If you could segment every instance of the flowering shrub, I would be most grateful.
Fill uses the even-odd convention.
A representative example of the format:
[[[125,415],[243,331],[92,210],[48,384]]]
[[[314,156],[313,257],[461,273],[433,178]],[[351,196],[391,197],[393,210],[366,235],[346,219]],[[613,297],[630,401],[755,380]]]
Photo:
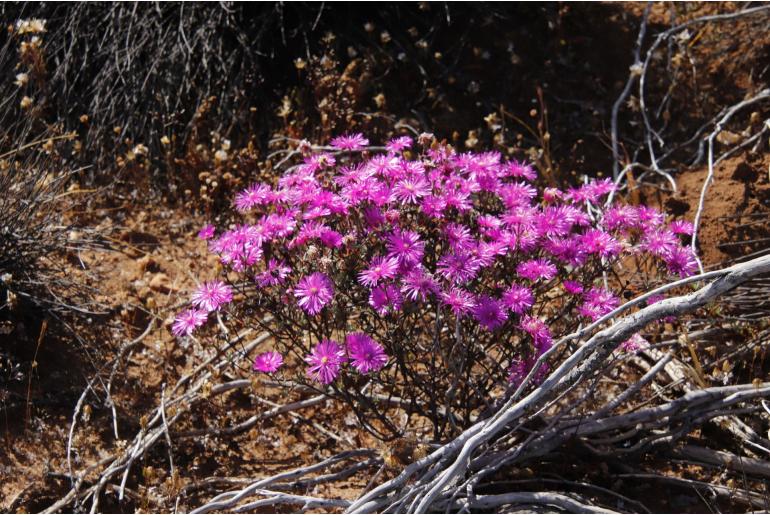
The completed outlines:
[[[311,384],[349,403],[366,427],[385,439],[402,431],[387,414],[394,397],[408,412],[428,417],[438,437],[467,425],[487,407],[493,395],[521,382],[537,357],[552,346],[552,336],[596,320],[617,306],[632,277],[640,270],[663,279],[667,274],[688,275],[697,269],[695,257],[679,238],[692,233],[692,226],[681,219],[667,226],[664,215],[647,206],[602,205],[614,187],[610,181],[595,181],[567,191],[535,187],[536,173],[528,164],[503,160],[498,152],[458,153],[424,135],[416,146],[409,136],[391,140],[383,152],[374,152],[360,133],[335,138],[330,146],[316,153],[304,144],[305,161],[292,167],[273,184],[256,184],[237,194],[233,204],[245,221],[218,234],[210,225],[199,232],[226,267],[222,280],[203,284],[193,296],[191,308],[178,315],[172,331],[186,336],[213,318],[210,314],[227,306],[227,320],[262,325],[273,334],[275,349],[257,356],[254,370]],[[640,336],[627,344],[628,351],[640,347]],[[264,313],[272,314],[271,322],[260,322]],[[537,374],[539,379],[548,371],[547,364]]]

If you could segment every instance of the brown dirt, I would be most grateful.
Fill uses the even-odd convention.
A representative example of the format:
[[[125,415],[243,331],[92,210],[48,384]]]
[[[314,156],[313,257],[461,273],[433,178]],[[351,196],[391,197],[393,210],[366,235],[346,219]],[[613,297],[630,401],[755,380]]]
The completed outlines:
[[[715,266],[739,257],[760,251],[770,246],[770,224],[767,219],[770,214],[770,156],[756,156],[743,155],[727,159],[714,168],[714,180],[707,189],[699,234],[699,251],[705,266]],[[665,201],[669,211],[676,211],[689,220],[694,220],[703,186],[708,174],[708,168],[705,166],[677,175],[678,193]]]
[[[88,224],[103,237],[100,247],[68,256],[69,271],[98,289],[100,299],[109,306],[109,316],[97,317],[77,327],[92,344],[86,358],[68,350],[70,337],[45,338],[31,383],[16,383],[2,403],[0,425],[4,438],[0,459],[0,510],[15,512],[43,510],[68,491],[66,444],[73,408],[94,368],[122,344],[139,335],[154,317],[159,323],[132,356],[113,388],[121,439],[112,434],[112,415],[96,397],[88,397],[89,420],[81,418],[75,440],[74,468],[78,470],[115,452],[139,430],[139,418],[157,407],[161,385],[174,383],[195,361],[190,349],[182,348],[168,330],[173,315],[198,280],[216,276],[219,264],[194,235],[207,218],[186,208],[137,203],[90,212]],[[550,84],[553,141],[572,151],[562,151],[559,167],[563,170],[607,170],[606,127],[608,94],[628,72],[605,63],[630,61],[630,48],[644,3],[629,3],[622,7],[589,7],[605,18],[589,33],[578,8],[568,6],[565,24],[555,28],[554,45],[591,56],[587,63],[568,76],[571,60],[549,60],[543,73],[535,59],[505,67],[511,77],[525,76],[534,83],[545,78]],[[345,447],[315,430],[311,421],[333,429],[359,446],[378,447],[337,405],[303,411],[301,421],[286,414],[262,423],[246,433],[234,437],[176,440],[173,454],[185,486],[208,476],[258,477],[308,463],[341,450]],[[704,264],[711,266],[768,247],[767,242],[754,240],[770,237],[767,219],[770,196],[770,157],[738,156],[720,163],[708,192],[699,239]],[[105,495],[103,511],[171,510],[173,506],[152,505],[148,500],[154,491],[168,492],[166,445],[160,443],[135,467],[127,486],[140,494],[119,505],[114,494]],[[463,129],[454,139],[458,144],[492,109],[447,86],[450,95],[439,95],[431,119],[448,135],[456,125]],[[203,403],[176,430],[186,430],[247,419],[263,407],[248,394],[235,392]],[[708,86],[730,92],[736,84],[748,89],[751,69],[747,62],[768,48],[766,41],[751,48],[740,46],[723,49],[728,55],[715,62],[710,72],[725,79]],[[678,175],[679,194],[663,201],[669,211],[693,220],[706,170],[702,167]],[[481,76],[481,95],[502,89],[496,69],[482,66],[476,56],[459,63],[460,78]],[[365,485],[373,470],[320,492],[353,498]],[[35,342],[41,330],[38,324],[17,327],[10,337]],[[258,385],[260,395],[282,404],[300,397]],[[657,469],[708,481],[705,471],[657,465]],[[655,4],[652,25],[663,26],[670,22],[664,4]],[[185,511],[208,499],[212,492],[202,491],[178,508]],[[512,61],[502,40],[488,43],[491,48]],[[627,487],[642,499],[650,493],[642,485]],[[395,104],[399,102],[392,83],[383,85]],[[682,498],[660,506],[679,511]],[[520,103],[512,112],[525,113],[532,106]],[[29,363],[34,359],[31,351],[21,356]],[[464,103],[465,108],[457,111],[450,103]],[[613,31],[623,44],[607,38]],[[560,470],[552,464],[542,464],[546,470]],[[575,480],[583,479],[582,470],[575,472]],[[702,40],[719,36],[704,32]],[[701,10],[717,8],[702,4]]]

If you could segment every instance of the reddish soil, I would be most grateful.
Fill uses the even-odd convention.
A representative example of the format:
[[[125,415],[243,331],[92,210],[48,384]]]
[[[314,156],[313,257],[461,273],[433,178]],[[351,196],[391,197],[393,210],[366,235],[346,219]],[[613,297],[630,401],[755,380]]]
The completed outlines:
[[[94,372],[125,343],[141,334],[153,318],[156,326],[133,353],[113,385],[120,439],[114,438],[111,412],[100,398],[89,396],[73,442],[73,470],[78,471],[120,450],[139,431],[141,417],[157,409],[162,384],[172,384],[195,364],[206,349],[183,348],[169,332],[170,321],[198,280],[216,276],[219,264],[195,234],[207,219],[189,206],[175,207],[145,201],[88,213],[85,225],[96,230],[102,240],[97,248],[65,256],[69,272],[98,289],[99,300],[107,305],[109,314],[79,321],[75,328],[88,344],[80,345],[67,333],[46,336],[35,358],[40,322],[17,323],[11,336],[26,345],[18,355],[25,366],[37,362],[31,381],[15,382],[1,401],[0,428],[5,438],[0,456],[0,511],[29,512],[45,509],[70,490],[65,450],[74,406]],[[590,33],[575,6],[564,6],[566,23],[554,28],[553,45],[568,48],[564,38],[569,39],[573,53],[591,55],[583,68],[568,60],[549,59],[542,73],[536,60],[519,65],[513,55],[503,54],[515,65],[506,72],[512,77],[524,76],[532,82],[551,81],[553,141],[562,147],[555,160],[565,182],[575,170],[607,170],[606,102],[626,77],[626,67],[607,66],[607,61],[630,61],[630,50],[644,4],[631,2],[620,7],[590,7],[602,16],[600,29]],[[363,432],[340,407],[331,404],[301,411],[298,418],[283,414],[237,436],[175,439],[174,458],[184,487],[211,475],[254,478],[313,462],[347,448],[381,448],[384,456],[390,451]],[[705,265],[712,266],[767,248],[770,241],[770,156],[738,155],[719,164],[707,193],[698,247]],[[105,494],[101,510],[113,512],[173,510],[175,506],[153,504],[154,492],[171,493],[166,444],[160,443],[134,468],[127,485],[135,494],[121,504],[113,493]],[[755,75],[750,64],[768,50],[768,40],[717,49],[725,54],[709,66],[712,76],[703,87],[732,100],[735,88],[748,89]],[[183,431],[245,420],[264,407],[247,390],[240,390],[202,402],[174,431]],[[466,93],[445,96],[440,87],[431,120],[458,144],[494,109],[471,100]],[[707,170],[703,166],[677,174],[678,194],[660,201],[670,213],[693,220]],[[314,493],[355,498],[375,471],[371,470]],[[653,485],[662,509],[678,511],[704,508],[698,500],[664,495]],[[285,393],[258,383],[252,392],[280,404],[304,397],[298,392]],[[708,481],[711,474],[679,465],[653,463],[659,471]],[[502,90],[496,68],[487,67],[480,80],[482,93]],[[190,510],[213,496],[212,491],[203,490],[186,498],[178,510]],[[656,3],[651,24],[658,29],[670,23],[668,7]],[[709,4],[690,4],[683,16],[703,15],[716,8]],[[460,62],[461,77],[481,67],[478,56]],[[649,495],[649,485],[625,485],[641,499]],[[313,423],[333,431],[351,443],[339,442],[321,433]],[[698,36],[702,40],[720,40],[710,28]],[[399,101],[391,83],[384,86],[395,105]],[[517,112],[523,119],[531,106],[520,101]],[[482,144],[492,139],[492,132],[479,131]],[[615,30],[623,45],[606,39]],[[603,478],[606,465],[590,473]],[[233,378],[250,374],[236,369]],[[533,471],[520,471],[523,478]],[[580,91],[581,100],[571,100]]]
[[[714,177],[706,191],[701,226],[698,235],[699,249],[704,265],[713,266],[766,249],[770,243],[770,225],[767,220],[770,215],[770,156],[758,156],[743,155],[727,159],[714,167]],[[708,175],[708,168],[704,166],[681,174],[676,179],[679,191],[665,202],[668,210],[681,214],[687,219],[694,220],[705,181]]]

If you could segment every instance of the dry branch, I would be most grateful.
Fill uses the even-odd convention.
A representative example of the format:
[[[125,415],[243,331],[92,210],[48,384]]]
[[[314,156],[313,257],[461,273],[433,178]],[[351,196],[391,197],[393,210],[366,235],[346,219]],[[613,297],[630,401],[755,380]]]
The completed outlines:
[[[615,321],[611,326],[596,333],[584,343],[541,384],[521,399],[514,395],[504,403],[495,415],[474,425],[452,441],[425,458],[409,466],[398,476],[374,489],[351,505],[349,512],[372,512],[390,506],[417,512],[428,512],[452,496],[452,492],[479,480],[500,467],[500,459],[495,461],[495,466],[475,472],[470,468],[473,461],[511,427],[520,427],[532,413],[538,412],[543,405],[564,391],[585,383],[594,374],[603,368],[607,359],[619,344],[651,322],[667,316],[676,316],[691,312],[753,278],[770,272],[770,258],[764,257],[707,274],[708,283],[690,294],[669,298]],[[638,423],[648,423],[663,429],[662,433],[645,435],[650,445],[659,440],[669,445],[688,432],[691,424],[726,414],[738,403],[754,398],[770,396],[770,386],[745,385],[692,392],[663,406],[649,408],[639,412],[581,423],[575,429],[578,434],[599,433],[633,427]],[[548,435],[541,435],[540,444],[527,449],[517,448],[503,450],[513,455],[506,462],[512,464],[525,458],[549,440]],[[675,419],[687,423],[679,430],[666,426]],[[530,436],[528,442],[536,440]]]

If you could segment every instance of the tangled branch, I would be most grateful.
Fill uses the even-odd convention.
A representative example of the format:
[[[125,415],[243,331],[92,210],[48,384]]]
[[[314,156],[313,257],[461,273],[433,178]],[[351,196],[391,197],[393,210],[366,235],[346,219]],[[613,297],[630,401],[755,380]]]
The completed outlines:
[[[718,271],[708,277],[713,280],[693,293],[664,300],[618,320],[589,339],[539,386],[522,398],[515,395],[508,399],[493,417],[478,423],[427,457],[409,466],[398,476],[361,497],[348,508],[349,512],[397,511],[426,512],[456,501],[455,492],[467,492],[469,508],[473,508],[473,492],[483,479],[504,465],[512,465],[547,453],[570,438],[583,438],[623,434],[616,441],[625,441],[639,433],[644,435],[634,450],[641,450],[660,443],[670,445],[685,435],[693,427],[713,418],[742,410],[737,407],[754,399],[770,396],[770,384],[710,388],[689,393],[673,401],[637,412],[600,418],[601,408],[588,415],[577,416],[577,406],[568,406],[541,430],[516,433],[539,416],[547,406],[566,392],[586,387],[605,366],[614,349],[625,339],[660,317],[681,315],[693,311],[755,277],[770,272],[770,258],[764,257]],[[507,444],[500,448],[496,448],[501,442]]]

